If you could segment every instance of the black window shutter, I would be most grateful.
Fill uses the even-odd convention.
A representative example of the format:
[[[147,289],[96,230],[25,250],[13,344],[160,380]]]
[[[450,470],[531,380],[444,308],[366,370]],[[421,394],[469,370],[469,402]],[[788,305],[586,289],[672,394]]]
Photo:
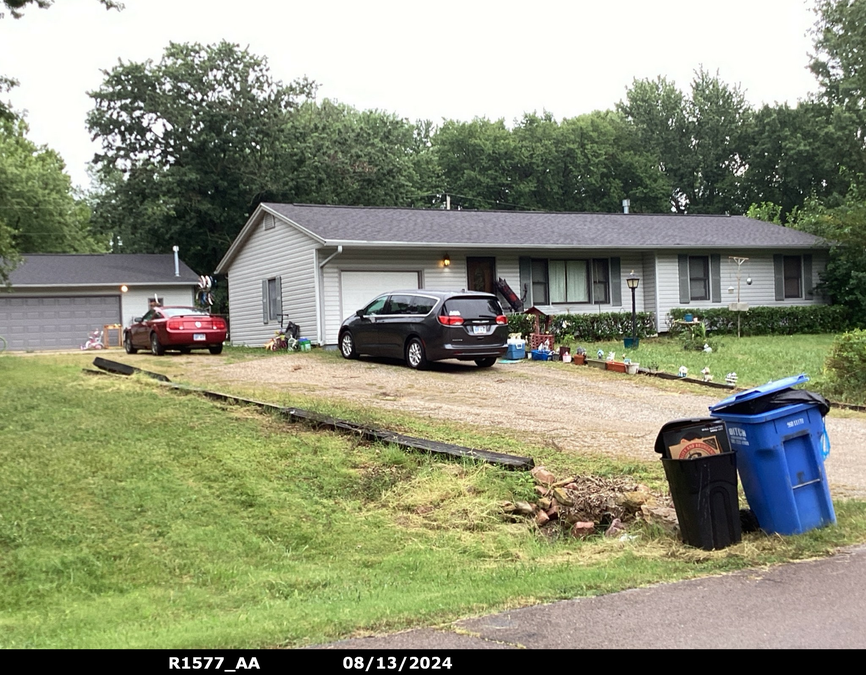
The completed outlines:
[[[283,315],[282,299],[281,277],[277,277],[276,280],[277,310],[278,314]]]
[[[718,254],[712,254],[710,257],[710,270],[711,302],[718,303],[722,302],[721,291],[721,256]]]
[[[621,260],[618,256],[610,259],[610,283],[611,305],[614,306],[622,306],[621,281]]]
[[[785,297],[784,288],[784,262],[783,255],[773,255],[774,265],[775,291],[775,300],[780,301],[784,301]]]
[[[262,281],[262,301],[263,323],[266,324],[269,322],[269,314],[268,291],[268,282],[266,279]]]
[[[812,280],[812,254],[805,254],[803,257],[803,262],[802,269],[803,279],[804,297],[807,299],[814,299],[814,292]]]
[[[688,255],[678,255],[679,281],[679,298],[680,304],[690,304],[690,299],[689,272]]]
[[[534,306],[532,295],[532,272],[531,259],[528,257],[519,257],[519,272],[520,288],[517,294],[524,304],[524,308],[528,308]]]

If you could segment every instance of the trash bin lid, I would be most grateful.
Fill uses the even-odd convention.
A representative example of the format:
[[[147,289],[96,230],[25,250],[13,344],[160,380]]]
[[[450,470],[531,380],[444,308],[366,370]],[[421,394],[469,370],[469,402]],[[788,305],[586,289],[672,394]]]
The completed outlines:
[[[673,420],[666,423],[662,426],[657,435],[654,447],[655,452],[669,458],[669,452],[664,440],[665,434],[671,431],[687,428],[699,427],[715,424],[725,424],[721,419],[714,417],[700,417],[696,418],[685,418]],[[726,440],[725,445],[729,445]]]
[[[709,407],[711,413],[718,411],[726,407],[752,400],[784,390],[809,381],[808,375],[802,374],[785,378],[767,383],[729,397]]]

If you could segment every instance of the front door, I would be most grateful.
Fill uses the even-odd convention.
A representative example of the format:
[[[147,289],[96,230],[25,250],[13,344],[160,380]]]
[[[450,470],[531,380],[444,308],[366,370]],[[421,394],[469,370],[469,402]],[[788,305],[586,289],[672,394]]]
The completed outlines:
[[[467,257],[467,290],[480,291],[494,293],[495,269],[495,257]]]

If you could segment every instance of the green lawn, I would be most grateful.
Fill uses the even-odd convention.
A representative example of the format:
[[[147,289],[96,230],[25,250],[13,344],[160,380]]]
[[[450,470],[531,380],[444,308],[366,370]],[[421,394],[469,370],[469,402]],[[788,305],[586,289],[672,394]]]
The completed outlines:
[[[800,373],[806,373],[812,381],[809,388],[820,388],[824,365],[833,343],[834,335],[765,336],[737,338],[733,335],[713,339],[719,346],[711,353],[684,350],[678,340],[666,337],[642,339],[638,348],[626,350],[621,340],[592,343],[574,343],[586,348],[588,355],[594,358],[597,350],[602,349],[606,352],[615,351],[617,360],[627,357],[644,367],[676,374],[681,366],[687,366],[690,377],[700,378],[702,369],[708,366],[715,382],[724,382],[726,373],[737,372],[739,386],[753,386]]]
[[[467,615],[562,598],[599,593],[831,552],[837,546],[866,540],[866,504],[837,502],[838,526],[791,538],[749,535],[737,546],[711,553],[689,548],[650,528],[631,543],[595,537],[584,541],[540,536],[529,523],[507,523],[500,517],[499,502],[531,495],[528,475],[476,464],[440,461],[334,434],[294,427],[248,408],[225,408],[196,395],[180,395],[147,380],[82,375],[80,356],[5,356],[0,357],[0,627],[0,648],[209,648],[291,646],[324,642],[363,632],[394,630],[449,621]],[[629,473],[651,484],[662,483],[659,462],[619,466],[604,457],[568,457],[573,473]],[[520,444],[513,438],[470,429],[461,431],[462,442],[529,454],[541,464],[557,456],[552,449]],[[400,424],[409,431],[441,433],[424,421],[403,417]]]

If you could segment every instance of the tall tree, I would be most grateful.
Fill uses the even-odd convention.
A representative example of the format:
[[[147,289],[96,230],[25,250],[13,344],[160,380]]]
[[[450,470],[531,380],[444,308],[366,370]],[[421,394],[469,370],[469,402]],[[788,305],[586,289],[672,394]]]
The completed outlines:
[[[835,304],[841,304],[848,308],[855,323],[861,327],[866,327],[866,191],[854,183],[841,205],[830,207],[816,199],[808,199],[803,209],[798,210],[791,219],[792,226],[823,238],[831,244],[830,254],[826,268],[821,277],[821,282],[816,290],[825,295]]]
[[[661,76],[655,80],[635,80],[626,97],[617,107],[637,129],[639,142],[656,155],[659,169],[668,181],[671,207],[677,212],[706,213],[743,212],[745,207],[740,196],[740,178],[747,164],[746,126],[752,113],[740,88],[726,84],[717,75],[712,75],[702,68],[695,73],[688,98],[671,82]]]
[[[814,9],[818,18],[812,32],[815,50],[809,68],[816,75],[826,97],[834,103],[862,112],[866,103],[866,0],[818,0]]]
[[[75,195],[63,162],[57,153],[45,147],[38,147],[26,137],[28,127],[22,119],[0,121],[0,276],[5,282],[7,273],[17,259],[19,253],[48,252],[86,252],[98,250],[99,246],[91,234],[89,225],[90,213],[85,203]]]
[[[22,17],[24,8],[29,5],[35,5],[39,8],[46,9],[54,4],[54,0],[2,0],[3,5],[9,10],[12,17],[17,19]],[[108,9],[123,9],[123,4],[114,0],[98,0]],[[4,13],[0,11],[0,18],[4,18]]]
[[[375,110],[360,111],[352,107],[325,99],[322,103],[308,101],[286,117],[281,158],[284,180],[279,197],[288,201],[330,204],[400,206],[415,206],[424,190],[418,172],[431,170],[429,166],[423,167],[421,155],[430,151],[422,135],[429,132],[429,124],[421,128],[395,115]]]
[[[183,244],[185,260],[202,273],[213,269],[258,202],[284,191],[281,160],[287,113],[315,94],[316,85],[305,78],[286,85],[272,78],[266,61],[233,44],[225,42],[212,45],[170,43],[159,62],[123,63],[104,73],[103,86],[89,94],[96,105],[87,117],[87,127],[103,148],[92,162],[102,189],[96,199],[95,222],[124,251],[150,252],[165,251],[174,243]]]
[[[519,164],[515,139],[502,119],[494,121],[483,118],[476,118],[468,123],[450,120],[443,123],[433,138],[433,144],[443,177],[443,191],[452,195],[452,208],[493,209],[509,209],[522,206],[528,185],[521,182],[518,172]]]
[[[433,142],[442,172],[443,189],[454,196],[451,204],[480,209],[530,209],[556,211],[618,211],[624,198],[630,198],[636,211],[653,211],[665,206],[666,190],[651,155],[639,147],[634,131],[618,112],[599,111],[558,122],[550,113],[526,114],[510,131],[502,120],[477,119],[468,123],[447,121],[434,137]]]
[[[786,104],[766,105],[756,112],[748,130],[749,164],[742,181],[745,203],[772,202],[780,206],[782,223],[810,197],[815,197],[830,205],[840,204],[858,175],[866,172],[866,154],[858,137],[858,122],[855,114],[839,105],[832,105],[824,101],[800,101],[794,108]]]

